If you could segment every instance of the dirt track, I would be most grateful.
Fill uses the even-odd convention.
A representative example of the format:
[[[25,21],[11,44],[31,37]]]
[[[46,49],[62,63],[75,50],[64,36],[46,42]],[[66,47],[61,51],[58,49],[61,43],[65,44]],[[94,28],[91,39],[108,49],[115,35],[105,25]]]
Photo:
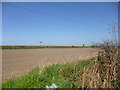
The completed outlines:
[[[2,53],[2,67],[3,73],[2,71],[3,75],[3,80],[11,77],[20,77],[18,76],[25,74],[23,73],[27,72],[34,67],[39,66],[47,66],[53,64],[60,63],[64,63],[79,60],[77,59],[82,59],[92,57],[97,55],[97,52],[93,50],[95,49],[89,48],[51,48],[47,49],[48,48],[44,49],[19,49],[3,50]],[[91,52],[92,51],[94,52]]]

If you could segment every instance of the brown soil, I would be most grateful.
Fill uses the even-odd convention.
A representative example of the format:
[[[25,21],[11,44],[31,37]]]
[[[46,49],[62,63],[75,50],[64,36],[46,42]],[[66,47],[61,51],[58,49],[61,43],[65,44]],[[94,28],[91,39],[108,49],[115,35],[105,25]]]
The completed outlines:
[[[24,73],[29,71],[33,68],[37,66],[47,66],[53,64],[59,63],[63,63],[75,61],[82,59],[89,58],[97,55],[97,51],[95,49],[89,48],[47,48],[45,49],[19,49],[3,50],[2,53],[2,71],[3,69],[2,74],[3,75],[2,78],[3,80],[11,77],[19,77],[19,76],[24,74]]]

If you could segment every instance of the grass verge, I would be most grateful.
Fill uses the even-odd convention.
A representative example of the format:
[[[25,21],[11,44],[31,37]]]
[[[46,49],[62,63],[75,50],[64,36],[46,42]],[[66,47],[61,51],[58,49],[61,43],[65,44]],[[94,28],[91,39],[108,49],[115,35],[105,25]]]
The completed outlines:
[[[96,58],[97,57],[86,60],[80,61],[64,64],[54,64],[50,66],[46,67],[42,69],[38,67],[34,68],[33,70],[18,78],[17,80],[11,79],[8,80],[3,82],[2,87],[5,88],[45,88],[47,84],[49,86],[53,83],[54,83],[60,88],[80,88],[82,86],[82,82],[77,82],[79,78],[79,73],[77,72],[81,72],[82,73],[84,67],[88,67],[92,66],[93,62]]]

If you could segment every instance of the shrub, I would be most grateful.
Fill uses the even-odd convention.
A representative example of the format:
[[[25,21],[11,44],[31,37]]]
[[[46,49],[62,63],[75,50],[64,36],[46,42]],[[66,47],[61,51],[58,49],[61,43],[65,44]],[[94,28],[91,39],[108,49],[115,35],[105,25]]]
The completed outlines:
[[[82,76],[82,86],[83,88],[87,87],[92,88],[119,88],[118,69],[118,64],[119,66],[118,61],[118,48],[116,44],[112,42],[105,42],[101,44],[100,43],[99,47],[101,50],[99,51],[97,61],[96,59],[93,66],[88,68],[84,68],[84,70]]]

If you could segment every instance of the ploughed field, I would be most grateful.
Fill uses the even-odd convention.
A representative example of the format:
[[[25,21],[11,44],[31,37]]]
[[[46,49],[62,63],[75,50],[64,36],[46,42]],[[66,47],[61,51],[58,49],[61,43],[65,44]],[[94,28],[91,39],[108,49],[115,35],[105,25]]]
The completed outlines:
[[[39,66],[40,67],[49,66],[47,65],[55,64],[59,63],[60,64],[68,62],[71,62],[84,59],[87,58],[89,58],[97,55],[97,53],[96,49],[90,48],[45,48],[43,49],[14,49],[2,50],[2,76],[3,80],[7,79],[8,78],[15,77],[13,78],[19,77],[19,76],[24,74],[24,73],[29,71],[35,67]]]

